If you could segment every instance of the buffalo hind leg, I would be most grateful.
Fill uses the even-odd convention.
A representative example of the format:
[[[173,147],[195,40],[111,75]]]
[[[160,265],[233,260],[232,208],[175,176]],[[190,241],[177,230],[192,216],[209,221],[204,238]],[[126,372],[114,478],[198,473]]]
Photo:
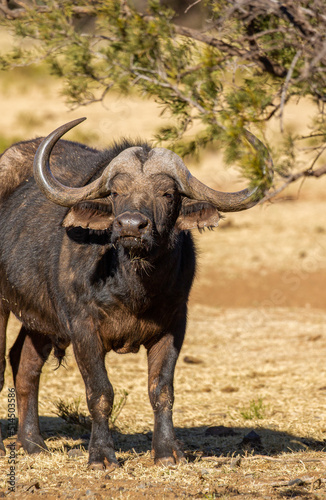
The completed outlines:
[[[18,423],[17,450],[21,447],[28,453],[38,453],[47,449],[44,441],[40,433],[38,411],[38,398],[39,384],[42,368],[50,353],[52,348],[52,343],[48,336],[28,330],[23,326],[20,331],[19,335],[10,351],[10,360],[12,368],[16,392],[18,412]]]
[[[85,385],[88,408],[92,419],[92,428],[89,446],[89,467],[92,469],[107,469],[111,470],[120,466],[115,456],[113,440],[108,425],[108,419],[111,413],[113,405],[114,394],[112,386],[108,378],[104,362],[105,356],[105,352],[96,340],[94,335],[90,342],[86,342],[87,334],[81,341],[73,342],[74,354]]]
[[[169,465],[185,461],[183,452],[176,438],[173,426],[172,415],[172,410],[174,399],[173,379],[175,366],[181,347],[183,336],[179,343],[181,345],[175,345],[175,338],[171,335],[166,335],[155,344],[148,349],[148,381],[149,397],[154,413],[154,429],[152,443],[152,455],[156,464],[161,465]]]
[[[0,299],[0,391],[1,393],[4,383],[4,376],[6,365],[6,330],[9,316],[9,312],[4,309],[2,301]],[[5,456],[5,449],[2,438],[1,429],[1,424],[0,427],[0,456]]]

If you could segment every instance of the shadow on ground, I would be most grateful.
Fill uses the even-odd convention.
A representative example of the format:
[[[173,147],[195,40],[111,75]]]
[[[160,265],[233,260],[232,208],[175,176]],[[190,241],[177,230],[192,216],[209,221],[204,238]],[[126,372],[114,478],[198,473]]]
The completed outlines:
[[[189,456],[231,456],[236,454],[255,453],[271,456],[286,452],[311,451],[323,451],[326,447],[326,440],[318,441],[309,437],[296,436],[291,434],[258,426],[249,427],[200,426],[185,428],[175,428],[177,439],[183,443],[184,449]],[[80,425],[70,424],[58,417],[40,417],[40,425],[42,434],[52,451],[56,448],[55,443],[58,439],[58,448],[62,449],[62,439],[68,442],[63,446],[68,450],[82,447],[87,450],[90,437],[90,430]],[[141,455],[151,450],[152,432],[136,433],[127,434],[115,428],[112,432],[116,451],[121,452],[135,452]],[[4,438],[6,438],[7,422],[3,419],[1,422]]]

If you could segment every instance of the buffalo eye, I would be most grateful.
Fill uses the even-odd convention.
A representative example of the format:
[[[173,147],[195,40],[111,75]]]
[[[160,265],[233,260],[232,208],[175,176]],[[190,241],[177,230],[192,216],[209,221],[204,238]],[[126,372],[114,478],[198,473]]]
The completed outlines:
[[[172,200],[173,198],[173,194],[168,192],[167,192],[163,194],[163,198],[164,197],[169,200]]]

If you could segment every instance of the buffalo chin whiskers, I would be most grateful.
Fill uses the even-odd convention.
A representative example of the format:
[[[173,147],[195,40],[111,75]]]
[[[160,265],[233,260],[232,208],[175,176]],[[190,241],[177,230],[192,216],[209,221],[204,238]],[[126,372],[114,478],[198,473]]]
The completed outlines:
[[[138,256],[134,255],[130,250],[129,255],[130,261],[134,270],[143,272],[148,275],[151,270],[152,270],[154,266],[147,260],[143,257]]]

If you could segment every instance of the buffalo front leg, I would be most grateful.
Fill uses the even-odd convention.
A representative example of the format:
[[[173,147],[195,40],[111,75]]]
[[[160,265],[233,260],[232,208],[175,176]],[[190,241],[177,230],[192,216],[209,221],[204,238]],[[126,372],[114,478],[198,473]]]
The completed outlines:
[[[38,411],[38,400],[39,384],[42,368],[50,353],[52,348],[52,343],[48,336],[40,333],[28,330],[23,326],[20,331],[19,335],[10,351],[10,360],[12,368],[16,392],[18,412],[18,425],[17,450],[21,447],[28,453],[38,453],[48,449],[40,433]]]
[[[95,334],[89,343],[85,338],[73,343],[75,357],[85,384],[87,404],[92,420],[92,425],[91,436],[89,446],[89,467],[92,469],[113,469],[119,466],[118,462],[115,456],[113,441],[109,430],[108,419],[111,413],[113,405],[114,394],[112,386],[108,378],[104,363],[105,353],[104,349],[98,343]]]
[[[174,396],[173,382],[175,365],[182,345],[176,345],[175,338],[171,335],[166,335],[155,344],[148,349],[148,379],[149,397],[154,413],[154,429],[152,443],[152,453],[155,463],[159,465],[171,465],[185,460],[183,452],[176,438],[173,426],[172,415]],[[182,344],[182,341],[178,343]]]
[[[0,391],[1,393],[4,383],[4,376],[6,365],[6,331],[9,314],[4,308],[0,300]],[[1,429],[1,424],[0,427],[0,456],[5,455],[5,449],[2,438]]]

